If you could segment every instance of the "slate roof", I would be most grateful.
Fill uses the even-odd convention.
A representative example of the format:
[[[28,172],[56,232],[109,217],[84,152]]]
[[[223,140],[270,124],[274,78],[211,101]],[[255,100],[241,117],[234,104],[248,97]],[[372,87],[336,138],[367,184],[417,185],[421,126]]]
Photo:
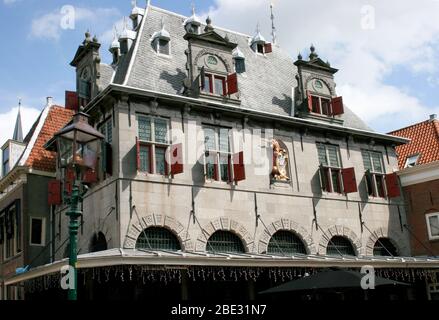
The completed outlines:
[[[183,38],[186,33],[183,22],[188,18],[153,6],[149,6],[145,16],[145,21],[128,53],[122,57],[116,69],[114,78],[112,83],[119,84],[146,90],[151,90],[164,93],[181,95],[183,88],[183,81],[187,75],[186,66],[187,60],[185,52],[187,48],[187,41]],[[232,42],[237,43],[240,50],[246,58],[246,73],[237,75],[241,96],[241,107],[286,116],[295,115],[295,110],[292,110],[292,88],[297,86],[296,76],[297,70],[290,55],[277,46],[273,46],[273,52],[265,56],[258,55],[251,50],[250,45],[252,36],[230,31],[214,26],[216,32],[223,36],[227,35]],[[166,57],[156,54],[151,44],[151,38],[156,32],[161,30],[162,18],[171,37],[171,57]],[[373,131],[346,106],[345,114],[341,118],[345,121],[343,126],[368,131]]]
[[[439,160],[439,121],[435,119],[433,120],[429,120],[407,127],[394,131],[388,134],[400,137],[411,139],[410,143],[400,146],[395,147],[399,157],[399,165],[400,169],[404,168],[408,157],[418,154],[420,154],[420,157],[418,161],[418,165],[430,163]]]
[[[55,133],[65,126],[72,118],[74,111],[66,109],[60,106],[52,105],[53,106],[48,106],[43,110],[26,137],[24,141],[27,145],[18,163],[21,166],[25,166],[36,170],[48,172],[56,172],[56,152],[48,151],[44,148],[45,143],[53,137]]]

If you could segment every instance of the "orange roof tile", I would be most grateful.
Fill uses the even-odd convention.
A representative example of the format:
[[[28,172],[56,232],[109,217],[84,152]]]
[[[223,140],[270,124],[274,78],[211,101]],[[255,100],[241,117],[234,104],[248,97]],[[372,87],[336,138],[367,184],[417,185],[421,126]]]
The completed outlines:
[[[47,116],[29,155],[24,164],[35,170],[50,172],[56,172],[56,152],[48,151],[44,148],[45,143],[53,137],[55,133],[65,126],[72,118],[74,111],[66,109],[64,107],[52,105]]]
[[[395,147],[399,157],[399,164],[400,170],[404,168],[408,157],[418,154],[420,155],[418,162],[418,164],[425,164],[439,160],[439,121],[435,119],[433,120],[429,120],[389,133],[389,134],[410,139],[411,141],[405,145]]]

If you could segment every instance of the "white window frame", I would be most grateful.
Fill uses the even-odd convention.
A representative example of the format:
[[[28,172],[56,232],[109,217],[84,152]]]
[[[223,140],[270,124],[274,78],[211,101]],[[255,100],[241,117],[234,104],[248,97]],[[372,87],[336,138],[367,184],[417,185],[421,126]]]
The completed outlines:
[[[154,116],[141,114],[137,114],[137,123],[138,125],[137,130],[140,146],[150,146],[150,156],[151,162],[150,164],[151,172],[147,171],[140,171],[141,173],[149,175],[166,176],[159,173],[157,173],[156,162],[156,146],[158,147],[165,148],[165,157],[167,165],[167,172],[169,176],[170,170],[170,163],[167,150],[172,144],[170,134],[171,127],[170,123],[170,119],[158,116]],[[167,126],[167,134],[166,138],[167,142],[165,143],[155,141],[155,120],[158,119],[166,122]],[[140,136],[139,125],[141,118],[145,119],[149,119],[151,127],[151,141],[146,140],[142,140]]]
[[[364,149],[361,150],[363,158],[364,156],[363,152],[367,152],[373,170],[369,170],[372,177],[372,195],[369,194],[369,188],[366,181],[366,186],[369,198],[386,199],[387,197],[387,190],[385,176],[386,176],[384,163],[383,156],[382,152]],[[382,170],[382,172],[380,172],[376,171],[374,165],[373,161],[372,154],[378,154],[380,159]],[[383,185],[383,197],[380,196],[378,192],[377,176],[381,176]],[[367,172],[366,168],[364,168],[366,173]],[[364,158],[363,160],[363,166],[364,164]]]
[[[39,217],[31,216],[29,222],[30,220],[29,229],[29,245],[32,246],[43,247],[45,246],[46,230],[46,218],[44,217]],[[40,220],[42,221],[41,240],[41,244],[32,243],[32,220]]]
[[[430,218],[435,216],[439,221],[439,213],[438,212],[434,213],[426,214],[426,222],[428,233],[429,240],[437,240],[439,239],[439,235],[435,236],[432,235],[430,224],[429,220]]]
[[[171,57],[172,52],[171,45],[171,40],[157,38],[153,41],[155,41],[155,51],[158,56],[164,57],[168,58]],[[169,50],[168,54],[164,54],[160,52],[160,40],[164,40],[168,42],[168,46]]]
[[[417,165],[420,157],[420,154],[414,154],[407,157],[406,162],[404,168],[409,168],[413,167]],[[414,159],[414,162],[409,160]],[[412,165],[408,165],[412,163],[414,164]]]
[[[321,145],[325,147],[325,152],[328,163],[327,165],[323,165],[321,162],[319,165],[326,169],[328,169],[329,173],[327,179],[329,178],[329,182],[331,190],[332,191],[324,190],[323,189],[323,187],[326,188],[326,186],[323,186],[323,177],[320,177],[322,189],[325,193],[330,194],[343,194],[344,186],[343,187],[342,170],[343,166],[342,165],[340,150],[340,147],[337,145],[326,143],[317,142],[317,145]],[[339,166],[338,167],[330,165],[328,146],[332,146],[336,147],[336,150],[337,158]],[[340,185],[340,192],[334,191],[334,187],[332,179],[332,171],[334,170],[338,170],[338,177]],[[317,152],[319,156],[319,150],[317,147]]]
[[[226,127],[207,125],[207,124],[202,126],[204,141],[204,148],[206,147],[205,140],[206,137],[205,132],[206,129],[211,130],[215,132],[215,142],[216,150],[205,150],[203,155],[204,163],[204,176],[206,182],[212,182],[229,184],[233,179],[233,170],[231,160],[232,154],[232,145],[230,137],[231,128]],[[218,169],[217,175],[218,179],[212,178],[214,179],[209,179],[207,175],[207,160],[206,153],[207,151],[212,152],[216,154],[215,160],[217,161],[217,171]],[[221,156],[227,156],[228,162],[228,170],[229,180],[224,182],[221,178],[221,164],[220,162]],[[229,152],[220,151],[220,134],[221,130],[228,130],[228,142]]]

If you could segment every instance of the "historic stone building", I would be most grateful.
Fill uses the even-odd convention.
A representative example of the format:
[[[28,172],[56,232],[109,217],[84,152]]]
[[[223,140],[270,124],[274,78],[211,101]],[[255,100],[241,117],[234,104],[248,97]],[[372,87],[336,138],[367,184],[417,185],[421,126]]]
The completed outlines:
[[[315,269],[336,266],[356,268],[369,264],[391,276],[423,281],[431,276],[438,260],[411,258],[409,235],[403,226],[407,223],[404,203],[396,175],[398,168],[395,146],[406,143],[406,139],[374,132],[346,106],[336,92],[335,74],[338,70],[320,58],[313,46],[307,58],[299,56],[295,61],[278,46],[265,39],[259,31],[253,36],[219,28],[208,18],[205,24],[194,14],[189,18],[148,5],[145,9],[135,7],[131,13],[132,28],[126,27],[111,45],[112,65],[101,63],[99,41],[87,33],[71,64],[76,68],[78,98],[90,115],[91,123],[106,136],[98,167],[89,181],[90,189],[85,196],[79,241],[79,263],[83,297],[109,296],[138,298],[163,294],[180,298],[222,296],[255,298],[258,291],[273,284],[274,279],[291,279]],[[55,225],[59,227],[56,240],[58,262],[17,277],[7,284],[27,283],[30,293],[41,288],[41,278],[59,275],[59,267],[65,263],[67,229],[66,206],[51,198],[58,205]],[[119,281],[121,276],[127,282],[137,279],[130,287],[120,283],[110,291],[101,282]],[[69,171],[59,168],[58,179],[68,186]],[[163,281],[169,286],[155,286],[143,287],[145,282]],[[193,285],[195,279],[208,281],[209,286]]]

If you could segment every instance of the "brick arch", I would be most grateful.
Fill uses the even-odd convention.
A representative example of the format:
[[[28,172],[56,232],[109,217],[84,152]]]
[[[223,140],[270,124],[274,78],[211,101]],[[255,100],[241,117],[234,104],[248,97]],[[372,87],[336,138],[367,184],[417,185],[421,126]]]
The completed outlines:
[[[205,225],[202,229],[196,241],[196,251],[207,252],[207,242],[210,237],[217,231],[229,231],[233,233],[239,237],[243,243],[244,248],[246,252],[251,252],[251,247],[254,242],[253,238],[244,226],[235,220],[224,217],[214,220]]]
[[[373,250],[376,243],[379,238],[388,238],[395,247],[397,249],[397,253],[402,256],[409,255],[407,245],[403,245],[406,243],[397,233],[393,232],[389,232],[388,228],[383,227],[375,230],[370,236],[367,241],[365,249],[365,254],[368,256],[373,256]]]
[[[131,224],[125,239],[124,248],[130,249],[134,249],[138,238],[141,234],[143,230],[152,227],[162,227],[167,229],[175,235],[179,241],[183,251],[193,251],[193,244],[182,223],[181,223],[172,217],[165,215],[153,214],[145,217],[141,218],[141,222]]]
[[[335,96],[335,89],[327,80],[322,77],[319,77],[315,75],[307,75],[309,76],[305,77],[304,81],[306,89],[306,90],[310,90],[309,86],[308,88],[310,82],[313,80],[319,80],[323,82],[328,88],[331,94],[331,96]]]
[[[341,236],[346,238],[350,241],[353,246],[355,252],[359,257],[362,253],[362,246],[360,238],[349,228],[338,225],[335,225],[328,229],[322,237],[319,243],[319,249],[318,253],[322,255],[327,255],[327,247],[331,238],[335,236]]]
[[[288,231],[292,232],[300,238],[304,243],[307,254],[316,254],[317,252],[316,248],[310,235],[307,230],[302,227],[294,221],[289,219],[281,219],[274,222],[267,226],[259,240],[258,252],[261,253],[267,252],[269,242],[272,236],[278,231]]]

